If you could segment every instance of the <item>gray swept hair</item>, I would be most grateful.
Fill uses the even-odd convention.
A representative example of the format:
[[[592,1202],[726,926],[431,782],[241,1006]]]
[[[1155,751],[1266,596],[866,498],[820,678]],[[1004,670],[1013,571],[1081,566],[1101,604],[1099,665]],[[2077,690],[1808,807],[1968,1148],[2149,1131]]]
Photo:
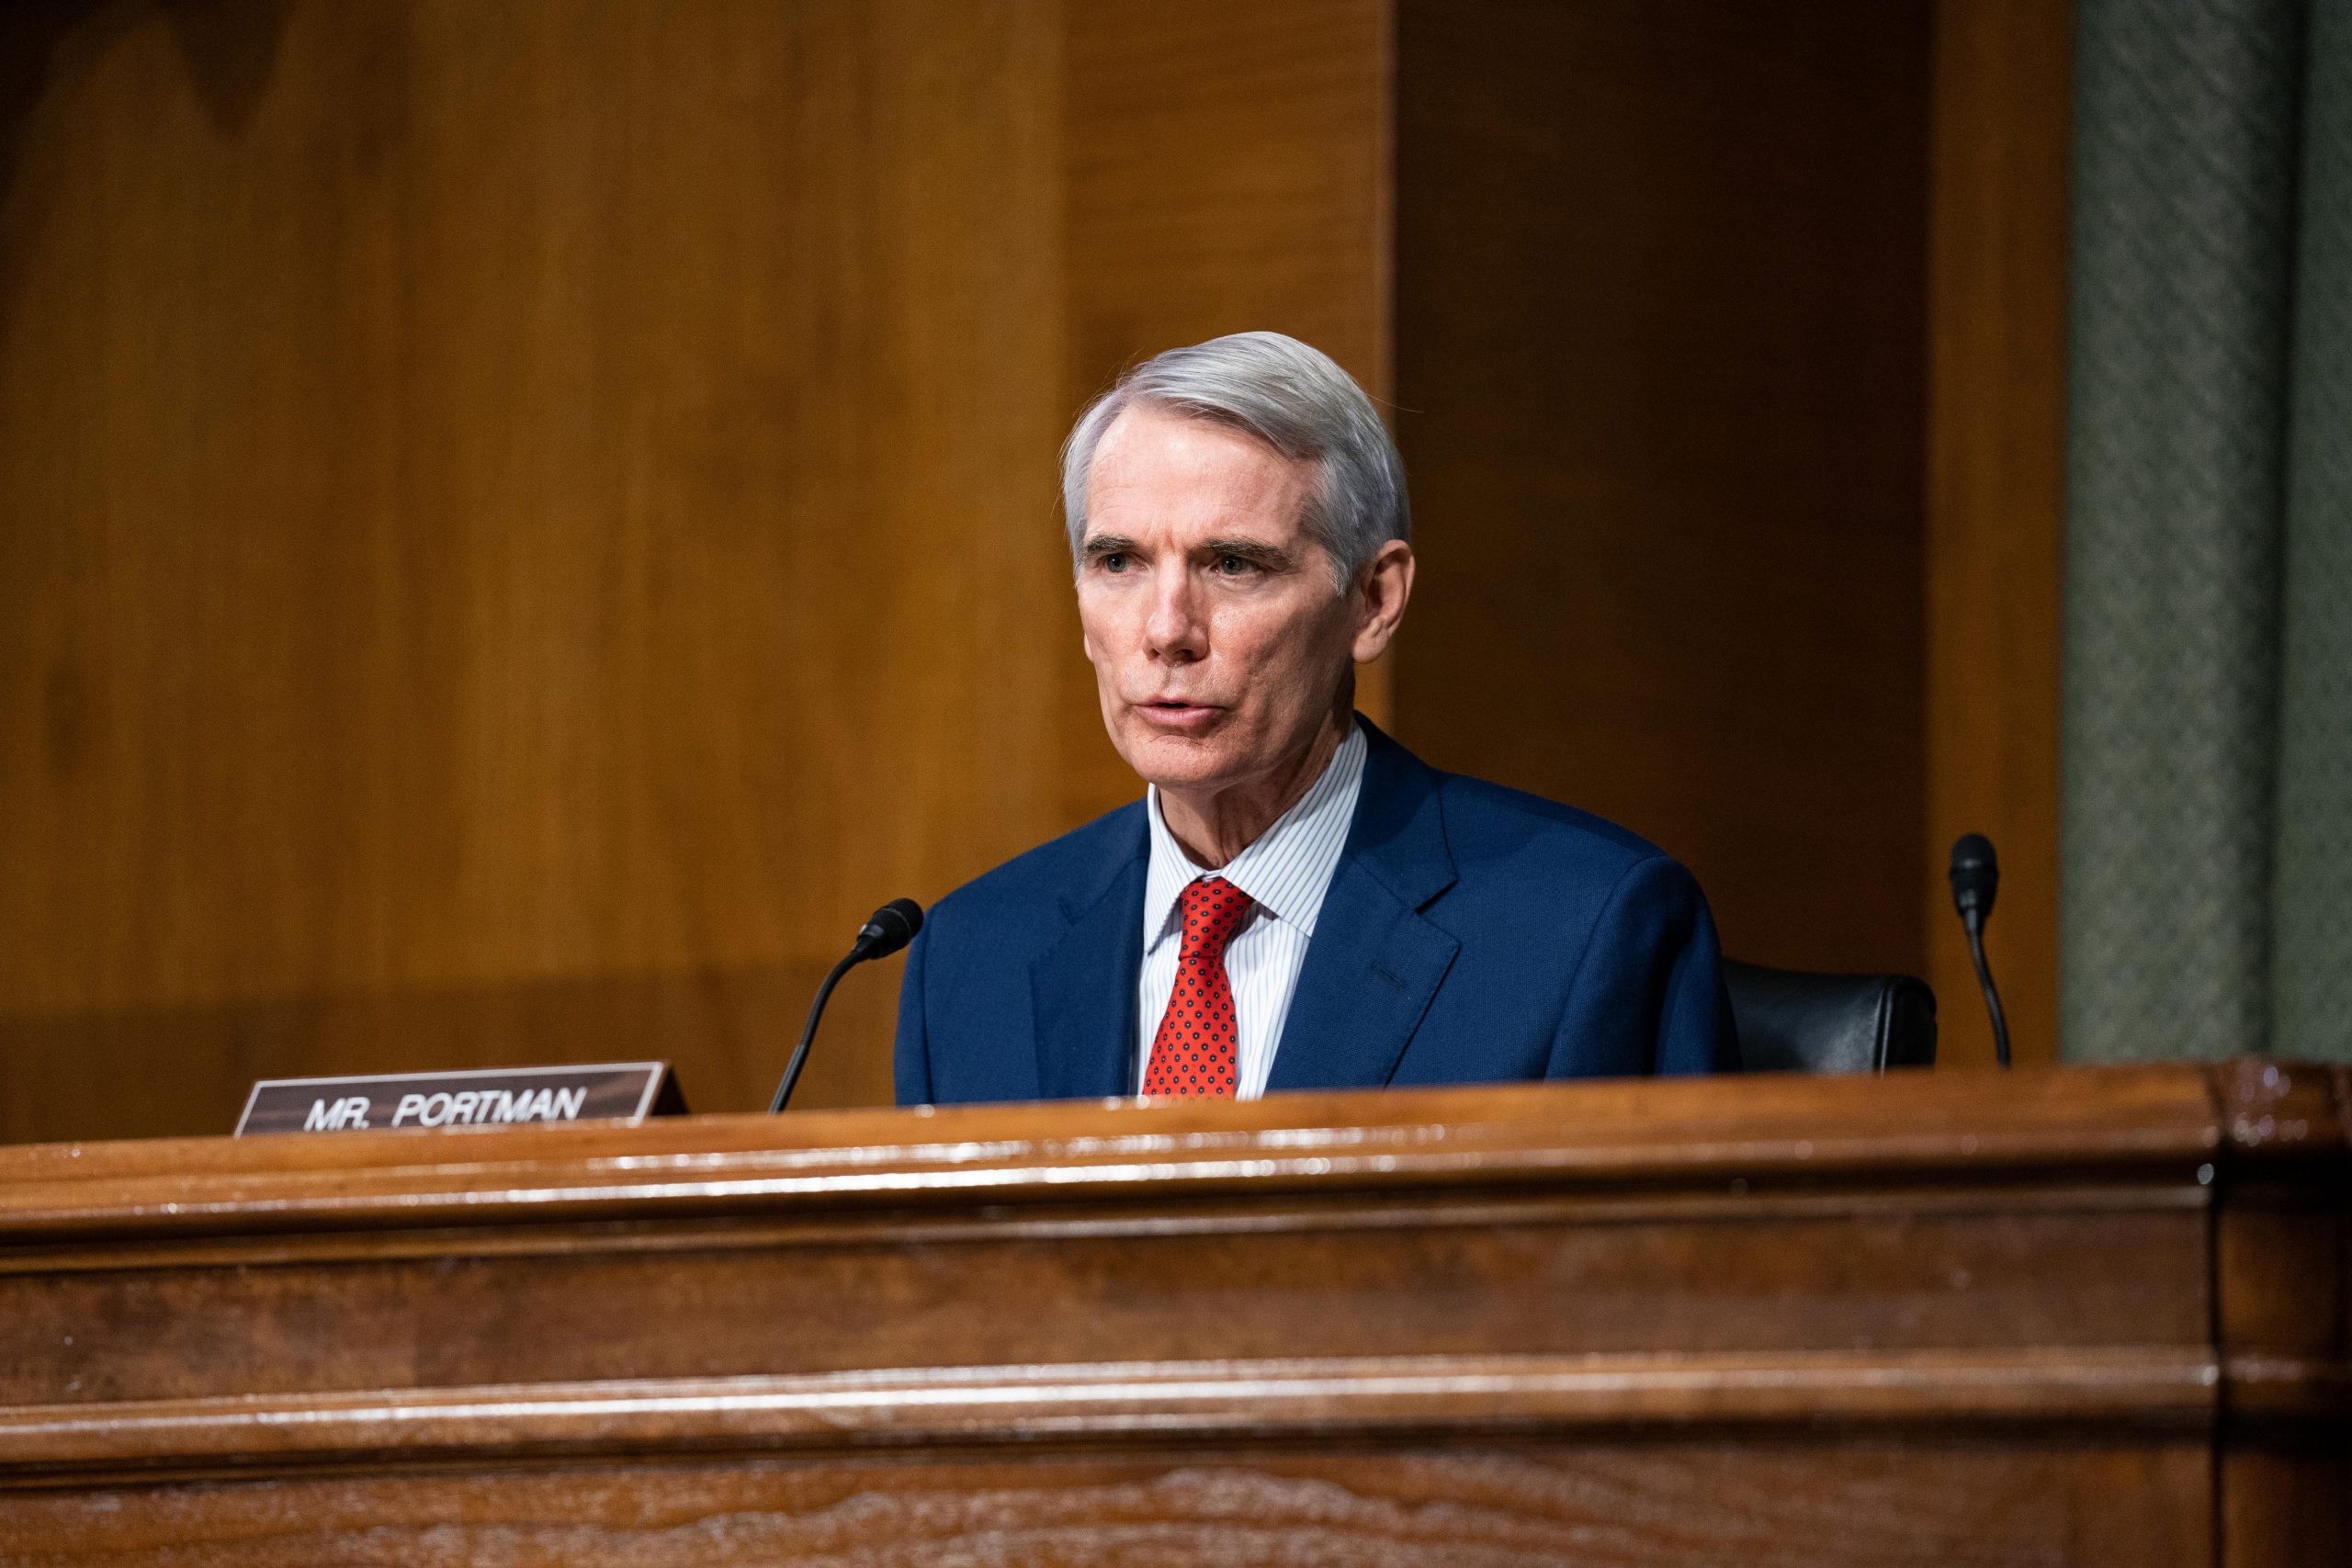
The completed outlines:
[[[1164,352],[1128,371],[1081,414],[1061,451],[1063,506],[1074,568],[1082,564],[1086,499],[1091,464],[1101,438],[1120,413],[1139,403],[1239,430],[1289,459],[1313,461],[1319,474],[1301,523],[1331,558],[1339,591],[1344,593],[1385,541],[1410,538],[1409,507],[1402,458],[1370,399],[1346,371],[1322,352],[1282,333],[1262,331],[1237,333]]]

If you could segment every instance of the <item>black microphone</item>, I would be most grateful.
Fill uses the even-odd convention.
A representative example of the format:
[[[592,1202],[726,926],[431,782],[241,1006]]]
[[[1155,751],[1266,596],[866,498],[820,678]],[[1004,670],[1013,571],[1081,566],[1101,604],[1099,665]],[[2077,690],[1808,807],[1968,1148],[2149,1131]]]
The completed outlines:
[[[772,1101],[769,1113],[779,1113],[785,1109],[801,1074],[822,1013],[838,981],[854,964],[899,952],[912,941],[923,923],[923,910],[914,900],[899,897],[878,908],[862,927],[849,953],[831,968],[818,989],[801,1035]]]
[[[1993,844],[1982,834],[1971,833],[1962,836],[1952,847],[1949,875],[1954,906],[1963,924],[1977,976],[1989,1012],[1999,1066],[2010,1066],[2010,1043],[2005,1015],[1986,958],[1982,933],[1994,904],[1998,884],[1998,865]]]

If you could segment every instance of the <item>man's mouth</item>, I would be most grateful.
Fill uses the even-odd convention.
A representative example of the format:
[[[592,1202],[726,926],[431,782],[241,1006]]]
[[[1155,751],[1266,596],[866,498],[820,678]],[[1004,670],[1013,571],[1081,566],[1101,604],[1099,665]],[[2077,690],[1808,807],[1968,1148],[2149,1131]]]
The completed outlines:
[[[1157,727],[1180,730],[1202,728],[1214,722],[1224,711],[1220,706],[1180,698],[1158,698],[1136,704],[1137,711]]]

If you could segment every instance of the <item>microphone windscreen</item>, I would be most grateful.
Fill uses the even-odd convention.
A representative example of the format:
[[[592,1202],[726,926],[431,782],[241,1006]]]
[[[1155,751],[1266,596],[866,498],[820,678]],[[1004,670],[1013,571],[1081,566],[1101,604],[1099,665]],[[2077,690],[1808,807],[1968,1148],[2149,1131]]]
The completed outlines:
[[[923,920],[923,910],[914,900],[901,897],[891,901],[876,910],[860,932],[858,944],[867,958],[879,958],[894,953],[908,945],[919,931]]]
[[[1994,845],[1983,834],[1972,833],[1962,835],[1953,845],[1949,874],[1955,908],[1964,916],[1973,910],[1981,916],[1989,915],[1997,890],[1998,868]]]

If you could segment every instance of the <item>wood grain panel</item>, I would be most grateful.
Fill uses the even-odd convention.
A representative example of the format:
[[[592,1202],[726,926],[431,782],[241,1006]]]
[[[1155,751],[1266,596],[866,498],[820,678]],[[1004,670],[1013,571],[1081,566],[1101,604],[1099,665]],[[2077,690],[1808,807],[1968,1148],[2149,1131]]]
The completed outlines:
[[[1735,956],[1803,968],[1921,970],[1926,953],[1917,879],[1923,823],[1922,339],[1928,6],[1872,1],[1766,7],[1685,3],[1406,0],[1399,29],[1398,394],[1425,571],[1397,651],[1399,736],[1440,762],[1589,807],[1647,835],[1695,870]]]
[[[0,1411],[0,1461],[11,1483],[47,1485],[166,1469],[183,1472],[259,1465],[285,1469],[435,1461],[510,1462],[517,1456],[582,1460],[661,1450],[820,1453],[846,1447],[931,1450],[982,1446],[1008,1429],[1056,1446],[1227,1445],[1306,1439],[1370,1443],[1442,1429],[1598,1434],[1646,1426],[1662,1432],[1739,1430],[1779,1438],[1791,1427],[1907,1438],[2096,1427],[2159,1442],[2210,1427],[2215,1401],[2211,1362],[2191,1349],[2055,1348],[2026,1352],[1665,1353],[1074,1363],[801,1376],[514,1383],[351,1393],[244,1394],[170,1400],[82,1401]]]
[[[2352,1559],[2352,1179],[2346,1179],[2346,1145],[2352,1145],[2352,1070],[2245,1060],[2214,1070],[2233,1111],[2231,1129],[2245,1148],[2239,1200],[2222,1209],[2214,1240],[2217,1327],[2226,1355],[2228,1413],[2247,1441],[2225,1458],[2221,1472],[2220,1562],[2233,1568],[2266,1562],[2342,1562]]]
[[[589,976],[398,991],[346,991],[179,1009],[0,1016],[0,1140],[164,1137],[233,1127],[252,1083],[259,1078],[641,1059],[649,1053],[675,1054],[690,1109],[763,1107],[774,1090],[831,957],[685,973]],[[868,1104],[888,1095],[873,1079],[892,1032],[903,958],[895,957],[855,969],[837,988],[795,1100],[796,1106]]]
[[[2072,7],[2039,0],[1943,0],[1937,5],[1929,312],[1930,361],[1928,466],[1928,839],[1923,864],[1929,980],[1941,1000],[1940,1060],[1978,1066],[1995,1060],[1990,1030],[1949,892],[1948,852],[1960,833],[1981,830],[1996,841],[2005,875],[1986,948],[2003,993],[2018,1061],[2056,1059],[2058,727],[2068,158],[2071,130]]]
[[[2324,1448],[2263,1449],[2232,1454],[2224,1460],[2220,1475],[2222,1501],[2218,1562],[2223,1568],[2254,1568],[2264,1563],[2340,1564],[2352,1558],[2352,1461],[2340,1439],[2331,1452]]]
[[[43,1021],[257,1004],[299,1011],[316,998],[822,962],[882,896],[935,894],[1057,827],[1046,713],[1062,649],[1045,630],[1067,573],[1015,476],[1049,468],[1063,400],[1054,318],[1053,17],[1025,6],[416,5],[181,8],[70,32],[52,47],[0,233],[14,276],[0,366],[0,515],[12,570],[0,577],[0,800],[10,868],[0,883],[0,1008],[17,1016],[12,1043],[49,1046],[28,1116],[137,1080],[81,1047],[108,1032]],[[829,1086],[850,1099],[888,1097],[881,1016],[868,1010],[828,1043],[860,1066]],[[743,1086],[700,1031],[666,1046],[726,1104]],[[203,1126],[217,1092],[124,1117],[114,1127]],[[418,1066],[490,1048],[428,1031],[389,1050]],[[215,1084],[250,1065],[211,1058]]]
[[[651,1248],[625,1235],[552,1257],[422,1255],[353,1270],[348,1259],[296,1258],[267,1266],[245,1258],[130,1278],[119,1269],[0,1278],[10,1370],[0,1373],[0,1403],[266,1395],[311,1387],[369,1389],[836,1372],[948,1356],[956,1366],[991,1368],[1120,1360],[1140,1344],[1230,1382],[1252,1364],[1299,1353],[1298,1314],[1311,1302],[1317,1356],[1623,1355],[1667,1342],[1682,1350],[1745,1354],[1827,1343],[1852,1348],[2194,1343],[2211,1309],[2196,1281],[2204,1217],[2160,1191],[2043,1207],[1977,1192],[1962,1213],[1791,1216],[1760,1201],[1727,1214],[1630,1214],[1604,1226],[1594,1210],[1440,1206],[1401,1213],[1374,1238],[1329,1213],[1264,1209],[1222,1217],[1170,1213],[1169,1235],[1147,1224],[1022,1238],[960,1225],[915,1240],[878,1235],[842,1244],[755,1227],[689,1232]],[[1023,1303],[1023,1311],[974,1317],[973,1300]],[[2188,1389],[2210,1402],[2211,1376],[2194,1376]]]
[[[1382,383],[1385,39],[1380,4],[1063,6],[1046,0],[653,1],[290,0],[242,6],[39,5],[0,26],[0,1137],[209,1131],[255,1073],[666,1055],[704,1110],[763,1101],[814,977],[884,897],[925,899],[1137,791],[1100,735],[1056,517],[1055,451],[1080,397],[1130,355],[1244,324],[1299,330]],[[808,1104],[889,1099],[888,972],[853,978],[801,1092]]]
[[[632,1379],[772,1378],[896,1368],[997,1368],[1175,1359],[1222,1388],[1283,1359],[1543,1357],[1589,1379],[1594,1357],[1699,1353],[1818,1384],[1811,1353],[1930,1352],[1914,1384],[1939,1354],[2009,1351],[1959,1379],[2043,1384],[2017,1356],[2126,1348],[2177,1370],[2210,1363],[2206,1247],[2213,1112],[2198,1073],[2155,1069],[2098,1075],[1693,1081],[1272,1098],[1250,1104],[1081,1106],[688,1120],[635,1129],[543,1129],[19,1148],[0,1158],[0,1402],[15,1406]],[[2128,1360],[2112,1370],[2148,1387],[2170,1374]],[[973,1302],[1021,1302],[1019,1313],[973,1312]],[[2189,1392],[2211,1405],[2210,1368]]]
[[[842,1111],[787,1118],[706,1115],[642,1124],[466,1128],[443,1133],[0,1146],[0,1201],[11,1235],[69,1243],[77,1239],[488,1223],[480,1190],[527,1191],[538,1212],[641,1220],[690,1199],[697,1213],[758,1212],[779,1205],[867,1202],[903,1207],[924,1192],[953,1204],[998,1185],[1087,1198],[1107,1190],[1288,1192],[1326,1186],[1496,1188],[1564,1179],[1643,1192],[1663,1179],[1731,1198],[1824,1175],[2158,1171],[2170,1185],[2191,1183],[2250,1108],[2245,1127],[2288,1151],[2331,1136],[2331,1116],[2263,1120],[2232,1075],[2224,1099],[2194,1069],[2151,1067],[2022,1072],[1996,1078],[1912,1074],[1816,1078],[1788,1075],[1287,1094],[1250,1102],[1062,1101],[1012,1107],[924,1107],[914,1112]]]
[[[1225,333],[1265,328],[1288,333],[1326,350],[1378,398],[1389,386],[1390,22],[1386,0],[1295,0],[1277,6],[1223,0],[1174,7],[1141,0],[1073,6],[1068,26],[1069,373],[1074,391],[1089,396],[1133,359]]]
[[[2351,1074],[2256,1061],[2222,1067],[1610,1083],[1272,1097],[1251,1104],[1064,1105],[684,1119],[661,1124],[26,1146],[0,1150],[1,1551],[27,1562],[1102,1562],[2288,1564],[2334,1548],[2347,1420],[2341,1283]]]
[[[1443,1446],[1384,1454],[1228,1450],[1106,1459],[1034,1454],[1014,1461],[679,1464],[655,1472],[601,1469],[475,1477],[416,1475],[209,1483],[58,1495],[0,1495],[0,1517],[31,1562],[124,1567],[510,1563],[518,1568],[645,1568],[651,1564],[1019,1562],[1043,1568],[1162,1568],[1207,1563],[1250,1568],[1517,1568],[1568,1562],[1600,1568],[1710,1568],[1731,1562],[1841,1568],[1987,1568],[2021,1562],[2167,1568],[2207,1563],[2208,1459],[2197,1445],[2122,1450],[2058,1444],[2017,1450],[1814,1439],[1770,1451],[1707,1442],[1666,1447]]]

